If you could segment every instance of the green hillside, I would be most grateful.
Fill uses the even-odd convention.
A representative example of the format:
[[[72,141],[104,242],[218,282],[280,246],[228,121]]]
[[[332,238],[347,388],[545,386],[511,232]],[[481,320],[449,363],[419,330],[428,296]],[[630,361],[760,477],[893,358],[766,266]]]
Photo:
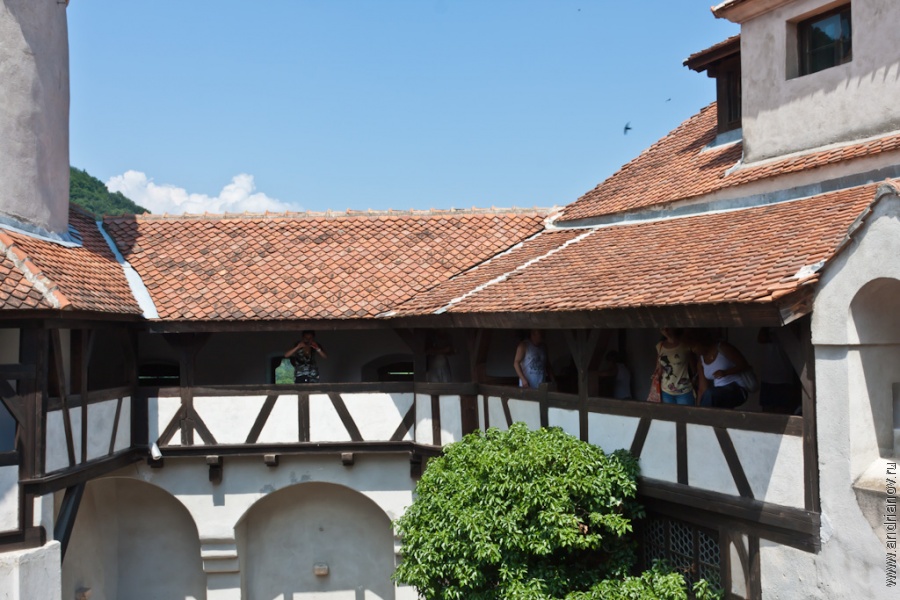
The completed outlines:
[[[119,192],[110,193],[102,182],[85,171],[70,166],[70,202],[77,205],[98,216],[108,215],[139,214],[149,211],[135,203]]]

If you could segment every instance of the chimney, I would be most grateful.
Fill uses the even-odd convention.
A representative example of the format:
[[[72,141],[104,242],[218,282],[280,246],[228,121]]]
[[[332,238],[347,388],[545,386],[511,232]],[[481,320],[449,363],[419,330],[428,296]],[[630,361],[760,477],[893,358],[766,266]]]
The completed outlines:
[[[66,2],[55,0],[0,0],[0,225],[12,226],[37,234],[64,240],[68,239],[69,159],[69,80]]]

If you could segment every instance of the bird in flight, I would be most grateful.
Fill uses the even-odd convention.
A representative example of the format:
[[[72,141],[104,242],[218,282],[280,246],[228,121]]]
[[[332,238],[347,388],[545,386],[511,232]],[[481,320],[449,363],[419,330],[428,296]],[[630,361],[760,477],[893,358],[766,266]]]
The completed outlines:
[[[624,127],[623,132],[624,135],[627,135],[628,133],[632,128],[630,125],[630,121],[629,123],[628,121]]]

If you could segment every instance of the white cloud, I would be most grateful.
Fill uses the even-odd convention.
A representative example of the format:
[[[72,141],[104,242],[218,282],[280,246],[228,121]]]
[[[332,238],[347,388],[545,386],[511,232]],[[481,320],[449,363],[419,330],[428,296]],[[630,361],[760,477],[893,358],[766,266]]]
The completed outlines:
[[[111,192],[120,192],[139,205],[156,214],[179,214],[186,213],[201,214],[205,212],[216,213],[240,213],[244,212],[261,213],[267,210],[273,212],[296,211],[301,209],[256,191],[254,176],[247,174],[238,174],[215,196],[189,192],[183,188],[165,184],[157,184],[143,172],[130,170],[121,175],[111,177],[105,184]]]

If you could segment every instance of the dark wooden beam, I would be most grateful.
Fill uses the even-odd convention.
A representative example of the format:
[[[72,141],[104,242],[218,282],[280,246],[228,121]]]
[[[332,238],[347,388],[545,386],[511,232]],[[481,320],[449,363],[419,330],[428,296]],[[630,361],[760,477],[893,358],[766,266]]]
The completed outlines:
[[[0,399],[9,412],[20,426],[24,424],[25,420],[26,403],[26,399],[16,393],[6,379],[0,379]]]
[[[278,398],[278,395],[273,394],[269,394],[266,398],[256,419],[249,433],[245,443],[250,444],[256,443],[262,430],[266,423],[273,409]]]
[[[389,441],[396,442],[400,442],[402,440],[415,424],[416,410],[415,398],[404,416],[400,424],[391,437]]]
[[[716,427],[714,429],[720,448],[727,463],[739,494],[743,497],[750,498],[754,497],[751,487],[727,429]]]
[[[338,415],[351,438],[355,442],[363,442],[361,434],[343,400],[340,394],[332,393],[328,395]]]
[[[50,493],[71,487],[80,483],[84,483],[147,458],[148,452],[146,448],[137,448],[133,447],[116,453],[112,456],[95,459],[79,465],[48,475],[25,480],[21,482],[26,492],[38,496]]]
[[[298,441],[303,442],[309,442],[311,438],[310,433],[311,428],[309,394],[307,393],[300,393],[298,396]]]
[[[48,370],[49,334],[46,329],[20,329],[20,363],[33,366],[35,377],[19,380],[19,392],[25,402],[25,421],[19,428],[22,459],[22,471],[21,478],[30,478],[40,476],[44,472],[46,440],[46,399]]]
[[[716,522],[730,522],[734,528],[739,524],[749,533],[810,552],[818,552],[820,545],[819,533],[820,519],[819,513],[767,503],[757,500],[729,495],[643,477],[639,477],[638,490],[641,501],[650,509],[671,513],[674,506],[681,506],[686,514],[703,515],[706,526]]]
[[[428,444],[421,444],[410,441],[354,442],[310,442],[279,444],[220,444],[215,447],[215,456],[236,456],[261,457],[267,454],[276,454],[284,456],[330,454],[339,455],[343,452],[354,452],[357,456],[369,454],[392,454],[413,452],[427,456],[437,456],[441,454],[441,448]],[[201,457],[205,459],[210,453],[210,448],[199,446],[172,446],[165,449],[165,458]]]
[[[804,367],[800,377],[803,389],[802,406],[804,430],[803,435],[804,477],[805,507],[809,510],[821,513],[817,440],[817,405],[815,395],[815,356],[810,337],[805,344],[805,356]]]
[[[648,417],[642,417],[639,422],[632,443],[630,447],[630,451],[635,457],[640,458],[652,420]]]
[[[63,355],[59,330],[53,328],[50,332],[50,338],[52,346],[52,353],[54,361],[55,373],[62,406],[62,415],[64,427],[68,457],[70,466],[76,465],[73,431],[71,421],[71,416],[67,401],[68,391],[67,379],[63,363]],[[82,419],[85,420],[86,415],[82,414]]]
[[[113,424],[108,450],[108,454],[113,454],[115,450],[115,445],[117,437],[122,408],[124,402],[124,398],[118,398],[116,405],[116,409],[114,417]],[[86,462],[87,458],[86,454],[82,457],[82,462]]]
[[[486,376],[486,363],[492,335],[492,331],[485,329],[474,329],[469,332],[468,337],[471,381],[477,384],[484,381]]]
[[[502,395],[500,397],[501,407],[503,411],[507,429],[511,427],[513,423],[513,419],[511,413],[508,396]]]
[[[676,453],[677,475],[677,480],[679,484],[685,485],[689,485],[688,459],[687,426],[685,422],[679,422],[675,424],[676,426]]]
[[[61,560],[64,561],[81,500],[83,495],[85,484],[82,482],[66,489],[59,511],[57,515],[54,530],[54,539],[60,542],[61,548]]]
[[[4,533],[0,533],[0,547],[4,552],[37,548],[43,546],[46,542],[46,533],[43,527],[38,526]]]
[[[434,446],[442,446],[442,441],[441,437],[442,429],[441,421],[440,400],[439,396],[435,394],[431,394],[431,401],[432,423],[432,441]]]
[[[477,396],[473,394],[461,394],[461,408],[462,434],[466,435],[479,429],[478,415]]]
[[[73,378],[77,372],[77,388],[81,397],[87,399],[89,386],[88,382],[89,364],[94,338],[92,330],[72,330],[75,337],[72,344],[73,355]],[[88,413],[87,402],[82,406],[81,433],[81,462],[87,461],[88,436]],[[114,446],[115,435],[118,425],[118,419],[121,409],[121,399],[119,399],[114,426],[113,440],[110,447]],[[73,381],[73,390],[76,385]]]
[[[761,562],[760,557],[760,541],[759,537],[753,536],[748,536],[748,555],[749,569],[748,592],[749,600],[762,600]]]
[[[35,368],[33,364],[4,364],[0,366],[0,379],[4,380],[23,379],[36,377]]]

